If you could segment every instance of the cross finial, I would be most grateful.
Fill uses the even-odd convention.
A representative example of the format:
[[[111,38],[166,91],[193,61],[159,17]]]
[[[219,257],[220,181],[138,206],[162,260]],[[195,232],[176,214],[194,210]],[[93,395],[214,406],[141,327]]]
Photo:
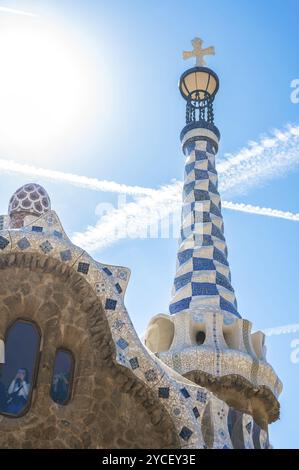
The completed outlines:
[[[215,55],[215,51],[214,47],[202,48],[203,40],[199,38],[194,38],[191,42],[193,47],[193,51],[183,51],[183,59],[185,60],[195,56],[196,60],[196,66],[203,66],[205,65],[204,56],[207,55]]]

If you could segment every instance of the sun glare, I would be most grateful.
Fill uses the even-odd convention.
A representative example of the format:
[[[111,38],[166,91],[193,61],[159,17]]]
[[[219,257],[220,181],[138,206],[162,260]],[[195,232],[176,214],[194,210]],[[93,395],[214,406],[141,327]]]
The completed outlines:
[[[30,156],[39,155],[42,151],[44,156],[50,156],[53,149],[65,144],[75,143],[77,138],[87,130],[95,112],[97,95],[96,75],[90,62],[85,56],[83,47],[72,35],[61,29],[45,24],[39,19],[33,19],[24,17],[11,20],[0,19],[0,141],[0,156]]]

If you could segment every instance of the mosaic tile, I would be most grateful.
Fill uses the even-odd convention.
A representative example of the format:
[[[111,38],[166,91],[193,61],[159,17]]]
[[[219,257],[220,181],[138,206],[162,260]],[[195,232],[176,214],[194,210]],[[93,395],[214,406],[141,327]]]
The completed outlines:
[[[123,270],[121,270],[120,272],[119,270],[118,276],[119,278],[125,281],[126,279],[127,281],[127,272]]]
[[[118,319],[112,323],[112,328],[118,331],[120,331],[123,327],[125,324],[125,322],[119,319]]]
[[[181,438],[185,441],[188,441],[193,433],[188,427],[184,426],[181,430],[180,434],[179,434]]]
[[[128,347],[128,342],[123,338],[119,338],[121,339],[118,339],[116,343],[120,348],[124,350],[125,349]]]
[[[122,289],[119,283],[116,283],[115,286],[116,292],[120,294],[121,292],[122,294]]]
[[[51,250],[52,252],[53,246],[51,244],[47,239],[46,241],[41,244],[40,245],[41,250],[46,254],[48,254]]]
[[[197,393],[197,400],[200,402],[205,404],[207,400],[207,393],[201,390],[198,390]]]
[[[137,357],[135,357],[130,359],[129,360],[130,364],[132,369],[134,370],[138,368],[139,368],[139,362]]]
[[[158,392],[159,399],[160,398],[168,399],[169,397],[169,387],[159,387]]]
[[[77,271],[80,273],[87,275],[89,270],[90,264],[85,262],[79,262],[78,265]]]
[[[62,232],[55,230],[54,230],[53,234],[56,238],[61,239],[62,239],[63,235]]]
[[[26,237],[24,237],[20,239],[17,243],[18,247],[22,250],[24,250],[30,247],[31,245],[29,241]]]
[[[102,267],[103,273],[104,271],[107,275],[111,276],[112,274],[112,272],[108,269],[110,268],[105,267],[103,269]]]
[[[43,232],[43,227],[41,226],[32,226],[31,230],[33,231],[31,232],[36,232],[38,233]]]
[[[72,258],[72,254],[70,249],[66,249],[68,250],[64,250],[60,252],[60,257],[62,261],[67,262],[65,261],[70,261]]]
[[[96,291],[98,294],[105,293],[106,289],[106,284],[103,282],[99,282],[95,284],[95,287]]]
[[[119,362],[123,364],[124,366],[126,363],[126,358],[124,354],[120,352],[118,354],[118,358]]]
[[[115,310],[117,303],[117,301],[113,299],[107,298],[106,301],[105,305],[105,309],[110,310]]]
[[[155,370],[156,369],[150,369],[148,370],[144,373],[144,375],[145,377],[148,382],[152,382],[157,380],[158,378],[157,374]]]
[[[181,394],[185,397],[183,398],[189,398],[190,396],[190,395],[187,389],[185,387],[180,390]]]
[[[3,250],[9,245],[10,241],[6,238],[2,236],[0,236],[0,249]]]

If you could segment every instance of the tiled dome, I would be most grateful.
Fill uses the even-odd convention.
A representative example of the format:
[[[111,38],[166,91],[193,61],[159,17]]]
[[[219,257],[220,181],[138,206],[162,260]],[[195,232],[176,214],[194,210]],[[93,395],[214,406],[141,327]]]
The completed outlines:
[[[51,204],[50,199],[46,191],[43,187],[38,184],[34,183],[30,183],[23,186],[16,191],[11,198],[9,203],[8,212],[10,216],[16,213],[25,212],[39,216],[43,214],[51,209]]]

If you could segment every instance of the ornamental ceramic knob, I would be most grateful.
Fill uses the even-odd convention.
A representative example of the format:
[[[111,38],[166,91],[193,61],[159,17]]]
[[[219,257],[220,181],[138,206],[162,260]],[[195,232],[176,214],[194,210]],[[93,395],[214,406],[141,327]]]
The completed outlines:
[[[23,220],[26,215],[32,215],[38,217],[51,210],[51,204],[50,199],[46,191],[43,187],[38,184],[34,183],[29,183],[19,188],[13,195],[10,200],[8,209],[8,213],[11,220],[10,224],[11,228],[18,228],[23,226]]]

